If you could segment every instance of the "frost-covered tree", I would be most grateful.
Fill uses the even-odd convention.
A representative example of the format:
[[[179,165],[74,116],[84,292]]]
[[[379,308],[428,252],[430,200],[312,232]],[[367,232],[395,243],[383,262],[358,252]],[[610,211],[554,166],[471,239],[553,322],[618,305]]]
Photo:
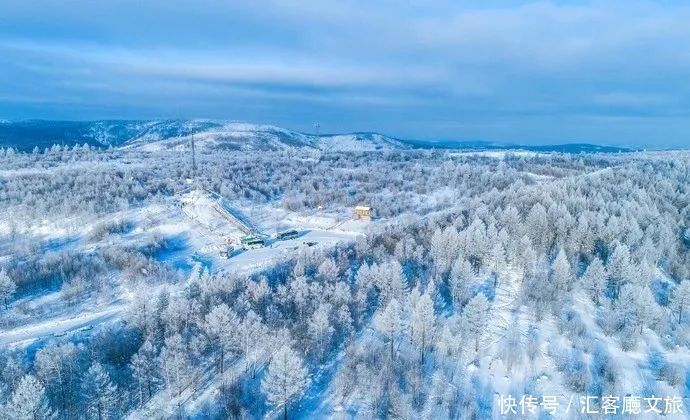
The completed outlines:
[[[162,349],[159,356],[163,369],[166,385],[169,391],[178,394],[181,392],[190,372],[190,362],[189,358],[190,354],[187,347],[180,334],[176,334],[165,339],[165,344]]]
[[[407,282],[400,264],[398,261],[394,260],[380,265],[376,268],[375,281],[380,293],[380,298],[382,303],[386,303],[391,299],[396,299],[400,301],[407,289]]]
[[[469,337],[474,340],[475,346],[475,352],[479,352],[479,346],[480,340],[488,319],[490,305],[488,300],[483,293],[479,293],[471,299],[463,309],[462,316],[462,321]]]
[[[523,282],[527,275],[534,267],[534,266],[538,260],[538,257],[531,243],[529,238],[525,235],[520,240],[520,248],[518,260],[518,263],[521,269],[522,277]]]
[[[3,268],[0,272],[0,301],[2,301],[6,309],[8,308],[8,304],[9,300],[15,292],[17,287],[15,283],[9,276]]]
[[[498,272],[500,266],[505,262],[506,258],[506,252],[504,247],[502,243],[497,240],[491,247],[488,253],[488,261],[490,264],[492,272]]]
[[[51,343],[39,350],[36,354],[35,362],[36,372],[47,388],[48,394],[56,396],[59,403],[59,411],[65,415],[71,415],[74,403],[74,392],[76,388],[78,375],[78,356],[80,348],[72,343],[61,344]]]
[[[561,248],[551,266],[551,281],[557,295],[557,298],[562,299],[569,288],[572,276],[570,265],[563,249]]]
[[[584,284],[587,292],[597,305],[598,305],[606,287],[607,276],[606,270],[602,262],[599,258],[595,257],[587,268],[583,276]]]
[[[468,258],[475,267],[479,267],[487,261],[489,253],[489,248],[493,245],[488,238],[486,225],[483,221],[476,217],[466,229],[466,234],[465,253]]]
[[[4,363],[0,362],[0,399],[2,399],[4,393],[8,392],[14,388],[25,372],[25,368],[20,356],[20,352],[15,353],[4,353],[0,358],[4,359]]]
[[[413,345],[418,349],[420,358],[420,364],[423,366],[426,350],[433,341],[436,318],[434,312],[433,302],[428,293],[424,293],[417,301],[412,310],[412,315],[411,328]]]
[[[537,202],[530,210],[525,221],[528,234],[529,234],[535,249],[539,252],[543,252],[548,244],[548,216],[544,207],[541,203]]]
[[[150,340],[146,340],[139,349],[132,357],[130,364],[133,376],[136,380],[139,400],[139,405],[143,405],[145,401],[151,398],[155,389],[161,378],[157,361],[157,352]]]
[[[462,305],[469,297],[473,275],[473,271],[471,265],[467,260],[461,259],[457,259],[453,265],[449,278],[449,284],[454,305]]]
[[[322,358],[329,344],[334,331],[334,329],[329,319],[330,309],[331,311],[330,304],[326,303],[321,303],[312,316],[309,325],[309,333],[314,343],[315,353],[320,360]]]
[[[108,372],[100,363],[94,362],[89,368],[82,380],[81,386],[83,401],[86,406],[86,411],[88,418],[103,420],[117,417],[117,387],[111,380]]]
[[[390,354],[392,360],[394,357],[394,353],[395,341],[399,335],[403,330],[402,315],[400,305],[396,299],[391,299],[385,307],[379,309],[374,319],[374,325],[377,331],[378,331],[385,337],[389,344]]]
[[[357,320],[360,320],[370,308],[371,301],[374,299],[375,281],[376,274],[372,266],[364,262],[357,270],[355,276],[355,292],[354,299],[356,304],[354,314]]]
[[[661,314],[659,307],[654,298],[651,291],[647,287],[641,288],[628,284],[622,287],[619,298],[619,304],[616,306],[617,314],[627,331],[640,335],[645,327],[653,328],[660,318]]]
[[[537,319],[540,320],[546,311],[551,307],[555,297],[555,288],[549,282],[549,266],[545,258],[541,258],[531,265],[521,287],[522,297],[533,311]]]
[[[347,305],[341,305],[337,311],[336,316],[336,328],[339,334],[347,340],[351,339],[351,335],[354,331],[353,318],[350,310]]]
[[[609,258],[606,266],[609,277],[609,281],[614,293],[615,298],[619,296],[622,286],[632,281],[632,275],[631,275],[633,268],[628,247],[624,244],[618,244]]]
[[[338,267],[334,260],[330,258],[327,258],[319,265],[318,270],[318,276],[325,281],[332,282],[336,280],[338,275]]]
[[[303,321],[311,303],[309,297],[310,297],[309,286],[306,277],[302,276],[294,279],[290,284],[289,288],[290,292],[289,294],[295,304],[299,321]]]
[[[249,310],[247,313],[237,325],[232,346],[240,354],[245,357],[247,368],[253,378],[256,371],[254,367],[257,360],[260,356],[261,343],[265,340],[266,328],[261,319],[253,310]]]
[[[443,230],[439,228],[435,231],[430,240],[430,244],[429,251],[434,263],[434,267],[437,274],[442,275],[449,269],[452,262],[458,251],[458,233],[453,227],[449,227]]]
[[[214,307],[206,316],[203,324],[203,328],[214,349],[218,354],[218,368],[221,374],[224,372],[224,362],[226,351],[233,345],[233,341],[235,337],[235,332],[238,324],[237,315],[224,303]]]
[[[3,413],[0,417],[15,420],[40,420],[53,419],[58,418],[56,414],[50,407],[44,386],[40,382],[37,378],[31,375],[26,375],[21,379],[4,408]]]
[[[633,283],[641,287],[648,286],[652,281],[655,278],[657,270],[655,265],[650,262],[646,255],[644,256],[641,262],[637,268],[633,270],[634,278],[632,279]]]
[[[672,311],[677,314],[678,320],[679,325],[682,321],[683,314],[686,308],[690,307],[690,280],[684,280],[678,285],[674,291],[669,305]]]
[[[305,389],[309,381],[308,375],[308,371],[299,355],[288,346],[284,345],[274,353],[268,366],[266,374],[261,383],[261,388],[269,403],[275,407],[283,409],[283,418],[287,419],[289,403]]]

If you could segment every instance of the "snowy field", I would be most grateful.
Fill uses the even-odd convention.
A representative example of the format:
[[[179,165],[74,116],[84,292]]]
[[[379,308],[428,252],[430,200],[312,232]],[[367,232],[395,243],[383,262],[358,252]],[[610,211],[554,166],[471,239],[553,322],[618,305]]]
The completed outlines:
[[[284,240],[268,239],[265,248],[245,250],[240,247],[240,239],[247,234],[218,207],[206,191],[195,190],[166,200],[162,203],[116,213],[109,217],[110,220],[127,221],[130,230],[115,237],[108,237],[106,243],[89,240],[89,233],[98,227],[100,222],[84,226],[80,232],[74,232],[79,228],[71,227],[69,237],[66,230],[50,223],[48,219],[41,220],[41,226],[31,226],[30,235],[42,238],[51,251],[70,249],[76,252],[88,252],[117,243],[130,247],[146,246],[152,235],[162,239],[171,238],[171,244],[154,253],[156,260],[170,265],[184,275],[189,275],[196,266],[216,272],[221,271],[241,272],[249,274],[266,269],[279,262],[293,258],[304,248],[331,248],[340,243],[352,243],[366,229],[369,222],[352,219],[352,214],[340,219],[335,215],[302,215],[258,205],[246,211],[257,220],[259,232],[277,232],[290,228],[298,230],[298,238]],[[37,323],[29,319],[26,325],[20,325],[0,331],[0,346],[28,345],[37,340],[52,337],[61,337],[71,332],[87,330],[102,322],[111,322],[120,316],[134,293],[124,285],[111,302],[104,302],[101,297],[88,305],[81,305],[78,315],[63,315]],[[54,292],[47,295],[29,296],[16,303],[36,313],[44,313],[48,316],[62,313],[60,293]],[[220,256],[220,251],[234,247],[228,258]]]
[[[36,418],[127,418],[131,419],[320,418],[536,418],[686,418],[690,381],[690,155],[686,152],[567,154],[514,151],[467,152],[415,150],[378,135],[324,136],[316,138],[272,127],[228,123],[197,135],[196,171],[189,162],[189,134],[164,139],[154,135],[105,151],[82,146],[24,153],[0,149],[0,409],[11,414],[35,406]],[[372,206],[373,220],[359,220],[353,213],[357,205]],[[263,248],[243,249],[242,240],[250,234],[265,241]],[[279,241],[278,233],[295,229],[294,237]]]

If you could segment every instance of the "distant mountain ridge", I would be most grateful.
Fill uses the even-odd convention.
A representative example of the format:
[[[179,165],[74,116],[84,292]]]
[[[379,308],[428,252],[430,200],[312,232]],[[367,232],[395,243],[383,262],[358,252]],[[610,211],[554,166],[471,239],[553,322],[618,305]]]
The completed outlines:
[[[617,146],[601,145],[586,143],[570,143],[558,144],[536,145],[525,145],[509,143],[502,143],[483,141],[459,141],[451,140],[447,141],[421,140],[406,140],[406,142],[414,147],[420,148],[447,149],[484,150],[520,150],[536,152],[553,152],[577,154],[578,153],[622,153],[639,151],[641,150],[622,146]]]
[[[35,147],[42,149],[57,144],[65,145],[86,144],[99,147],[116,147],[141,148],[146,150],[173,149],[186,146],[193,134],[200,148],[232,150],[278,150],[296,148],[308,148],[332,151],[364,151],[422,149],[523,150],[539,152],[587,153],[598,152],[630,152],[635,150],[624,147],[575,144],[528,146],[477,141],[447,141],[403,140],[376,133],[325,134],[319,135],[302,133],[274,126],[215,120],[138,120],[67,121],[28,120],[24,121],[0,120],[0,147],[10,147],[28,152]]]
[[[274,126],[210,120],[90,121],[56,121],[31,120],[14,122],[0,121],[0,147],[12,147],[19,150],[31,150],[35,147],[44,148],[55,144],[74,145],[87,144],[100,147],[140,147],[146,149],[173,149],[187,144],[193,134],[200,148],[239,150],[275,150],[304,147],[317,149],[338,151],[355,150],[361,151],[407,149],[411,146],[399,140],[376,133],[361,133],[316,135],[303,133]]]

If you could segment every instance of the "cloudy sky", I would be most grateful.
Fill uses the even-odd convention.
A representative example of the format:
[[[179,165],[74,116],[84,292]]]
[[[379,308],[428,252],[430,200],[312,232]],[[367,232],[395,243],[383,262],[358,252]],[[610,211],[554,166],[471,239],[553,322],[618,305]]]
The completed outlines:
[[[690,147],[690,3],[677,0],[575,1],[540,2],[477,0],[340,1],[314,0],[287,1],[53,0],[0,0],[0,118],[86,119],[217,118],[274,124],[309,132],[318,121],[322,132],[375,131],[406,138],[485,140],[530,143],[592,142],[652,147]]]

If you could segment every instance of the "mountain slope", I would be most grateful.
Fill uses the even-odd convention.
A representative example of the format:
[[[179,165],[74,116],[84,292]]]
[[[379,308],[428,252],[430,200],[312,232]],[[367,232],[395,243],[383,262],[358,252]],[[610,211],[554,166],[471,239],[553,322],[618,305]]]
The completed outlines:
[[[306,134],[274,126],[232,122],[228,122],[206,127],[200,130],[195,126],[194,133],[195,144],[202,149],[250,150],[280,150],[294,148],[308,148],[332,151],[369,151],[407,149],[411,147],[402,141],[375,133],[361,133],[330,135],[316,135]],[[168,138],[154,137],[145,135],[125,143],[125,147],[140,147],[146,150],[173,149],[187,146],[191,140],[192,133],[188,132],[183,135],[173,136]]]
[[[197,144],[201,149],[250,150],[281,150],[299,148],[307,148],[328,151],[353,151],[362,152],[383,150],[426,149],[431,148],[473,150],[525,150],[537,152],[586,153],[602,152],[609,153],[634,151],[628,148],[585,144],[571,144],[528,146],[512,144],[475,141],[448,141],[402,140],[375,133],[327,134],[321,135],[307,134],[274,126],[217,120],[154,120],[66,121],[45,121],[41,120],[9,121],[0,120],[0,147],[10,147],[27,152],[36,147],[42,149],[57,144],[71,146],[84,143],[98,147],[119,146],[149,150],[177,149],[188,144],[193,133]]]
[[[30,150],[36,147],[43,148],[58,144],[71,146],[84,143],[95,146],[120,146],[150,150],[173,149],[188,144],[193,133],[199,148],[241,150],[278,150],[290,148],[310,148],[343,151],[366,151],[410,148],[405,142],[374,133],[362,133],[318,136],[298,132],[274,126],[209,120],[165,120],[143,121],[47,121],[33,120],[13,122],[6,121],[0,122],[0,147],[12,147],[19,150]]]
[[[214,122],[173,120],[159,121],[58,121],[29,120],[25,121],[6,121],[0,122],[0,147],[13,147],[20,150],[30,150],[36,146],[40,148],[49,147],[55,144],[73,145],[85,143],[96,146],[117,146],[139,138],[161,139],[184,135],[191,132],[192,127],[196,130],[207,129],[214,126]]]
[[[124,143],[125,147],[141,148],[147,150],[174,149],[180,147],[187,147],[193,134],[198,148],[240,150],[277,150],[292,147],[313,147],[314,140],[312,136],[273,126],[230,122],[210,122],[204,126],[200,126],[197,121],[191,121],[188,130],[178,131],[177,135],[162,136],[157,133],[147,133]]]

